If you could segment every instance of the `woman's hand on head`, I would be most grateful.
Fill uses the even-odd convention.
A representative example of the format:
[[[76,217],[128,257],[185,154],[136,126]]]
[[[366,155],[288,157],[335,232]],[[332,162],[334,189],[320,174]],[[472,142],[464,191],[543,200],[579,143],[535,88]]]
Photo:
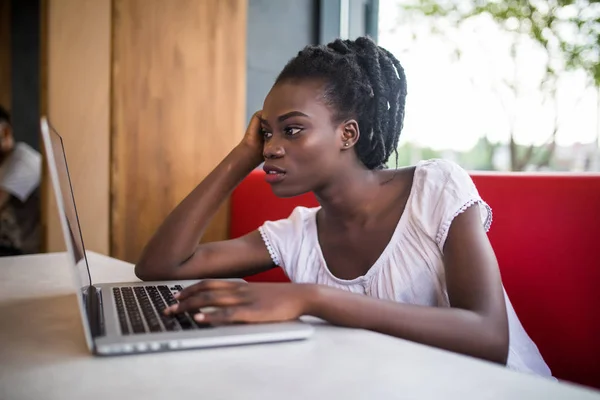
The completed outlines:
[[[253,115],[249,123],[243,138],[239,145],[250,152],[251,156],[256,158],[257,165],[263,161],[263,148],[264,140],[261,125],[261,115],[262,111],[256,111]]]
[[[194,316],[197,322],[223,324],[240,322],[249,323],[260,323],[285,321],[297,319],[306,313],[310,302],[313,285],[277,283],[250,283],[234,281],[216,280],[205,280],[186,288],[176,296],[180,303],[165,309],[165,315],[184,312],[196,312],[204,308],[210,308],[210,312],[199,313]]]

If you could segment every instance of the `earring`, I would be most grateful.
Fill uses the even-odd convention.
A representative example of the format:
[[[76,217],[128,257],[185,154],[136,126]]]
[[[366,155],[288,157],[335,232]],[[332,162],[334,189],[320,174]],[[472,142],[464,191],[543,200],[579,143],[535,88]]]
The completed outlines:
[[[348,141],[347,143],[346,141],[344,144],[345,147],[348,147],[349,145]]]

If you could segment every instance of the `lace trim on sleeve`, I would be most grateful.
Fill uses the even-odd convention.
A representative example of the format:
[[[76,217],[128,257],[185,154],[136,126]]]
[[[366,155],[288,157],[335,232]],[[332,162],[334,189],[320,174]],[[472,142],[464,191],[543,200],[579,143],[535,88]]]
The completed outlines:
[[[262,226],[258,228],[258,229],[263,240],[274,264],[281,267],[281,263],[270,240],[267,235]]]
[[[484,206],[486,215],[483,225],[486,233],[490,229],[493,218],[493,213],[491,207],[487,203],[480,199],[470,199],[452,215],[452,217],[446,220],[443,224],[438,233],[436,237],[436,243],[440,246],[447,236],[450,226],[453,220],[459,215],[464,212],[470,207],[475,204],[479,204]]]

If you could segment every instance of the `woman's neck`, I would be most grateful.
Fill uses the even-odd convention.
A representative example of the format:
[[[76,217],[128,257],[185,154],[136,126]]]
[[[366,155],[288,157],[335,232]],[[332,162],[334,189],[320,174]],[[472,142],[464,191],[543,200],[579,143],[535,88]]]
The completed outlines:
[[[351,168],[337,174],[328,185],[314,192],[321,206],[323,212],[329,222],[346,226],[358,224],[363,225],[367,223],[375,214],[379,202],[375,200],[379,198],[382,186],[381,175],[377,171],[369,170],[363,167]]]

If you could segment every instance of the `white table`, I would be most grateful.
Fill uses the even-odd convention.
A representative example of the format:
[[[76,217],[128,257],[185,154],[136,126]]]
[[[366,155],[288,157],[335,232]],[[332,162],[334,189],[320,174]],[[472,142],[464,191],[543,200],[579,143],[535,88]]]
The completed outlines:
[[[338,328],[314,321],[317,333],[307,341],[100,358],[90,355],[85,344],[76,305],[74,292],[65,253],[0,259],[0,399],[145,399],[278,399],[438,399],[600,399],[600,392],[510,371],[500,366],[367,331]],[[132,265],[90,252],[89,259],[94,282],[135,281]]]

